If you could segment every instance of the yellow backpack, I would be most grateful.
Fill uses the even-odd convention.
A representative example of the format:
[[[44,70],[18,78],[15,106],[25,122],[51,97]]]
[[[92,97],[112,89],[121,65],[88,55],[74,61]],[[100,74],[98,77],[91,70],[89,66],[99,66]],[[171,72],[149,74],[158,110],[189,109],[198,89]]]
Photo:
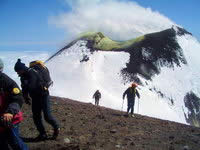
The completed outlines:
[[[49,88],[49,85],[50,87],[53,83],[52,79],[51,81],[50,73],[48,69],[45,65],[43,61],[37,60],[35,61],[33,61],[29,63],[29,68],[31,68],[35,70],[37,72],[41,79],[41,81],[44,87]]]

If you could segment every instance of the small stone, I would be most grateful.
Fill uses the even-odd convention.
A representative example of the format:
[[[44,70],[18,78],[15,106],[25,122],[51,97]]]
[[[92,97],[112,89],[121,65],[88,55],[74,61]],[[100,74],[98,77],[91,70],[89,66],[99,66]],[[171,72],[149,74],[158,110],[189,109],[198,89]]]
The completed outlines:
[[[111,133],[116,133],[117,131],[118,130],[114,129],[109,132]]]
[[[187,145],[183,147],[183,150],[189,150],[189,145],[188,147]]]
[[[117,148],[121,148],[121,146],[119,145],[114,146]]]
[[[130,145],[134,146],[136,144],[133,142],[131,142]]]
[[[172,140],[176,137],[173,136],[169,136],[169,139]]]
[[[127,141],[131,141],[133,140],[129,137],[125,137],[125,140]]]
[[[64,143],[69,144],[71,142],[69,138],[65,138],[64,141]]]
[[[79,141],[82,143],[86,143],[87,141],[87,139],[83,136],[82,135],[79,137]]]

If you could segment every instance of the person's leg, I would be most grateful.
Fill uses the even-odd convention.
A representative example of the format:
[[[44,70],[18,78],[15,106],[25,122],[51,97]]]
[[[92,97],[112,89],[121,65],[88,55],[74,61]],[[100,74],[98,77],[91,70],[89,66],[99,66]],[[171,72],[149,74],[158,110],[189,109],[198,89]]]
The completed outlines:
[[[41,135],[46,134],[46,133],[42,120],[42,114],[41,116],[42,110],[42,106],[40,105],[43,105],[39,102],[42,101],[38,98],[39,99],[33,99],[32,107],[33,119],[35,125],[40,134]]]
[[[53,117],[51,113],[50,103],[50,99],[49,95],[45,95],[43,98],[42,103],[43,101],[42,108],[44,115],[45,120],[55,129],[58,129],[59,128],[59,124],[58,123]]]
[[[44,115],[45,120],[54,128],[53,139],[56,139],[58,136],[60,132],[60,127],[57,121],[55,120],[51,114],[50,101],[50,97],[49,95],[45,95],[41,98],[43,98],[42,102],[43,102],[42,108]]]
[[[28,147],[27,146],[20,137],[19,135],[19,131],[18,127],[19,129],[18,125],[14,125],[12,128],[8,129],[7,134],[8,139],[8,143],[13,150],[28,150]]]
[[[97,107],[99,104],[99,99],[97,99]]]
[[[135,113],[134,112],[134,108],[135,100],[132,100],[130,106],[131,104],[131,114]]]
[[[8,136],[7,138],[7,132],[6,134],[3,130],[3,132],[0,132],[0,149],[5,150],[9,150],[8,144],[7,141]]]
[[[128,102],[127,110],[127,114],[128,114],[131,108],[131,101],[130,100],[126,101]]]
[[[97,107],[98,103],[98,99],[95,98],[95,104]]]
[[[95,98],[95,105],[97,105],[97,100]]]

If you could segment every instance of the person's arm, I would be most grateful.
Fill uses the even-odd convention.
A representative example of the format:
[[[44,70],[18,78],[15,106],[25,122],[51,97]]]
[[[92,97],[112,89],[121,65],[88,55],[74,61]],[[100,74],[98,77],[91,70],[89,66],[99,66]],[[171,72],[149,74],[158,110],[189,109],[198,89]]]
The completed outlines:
[[[139,99],[140,97],[140,95],[137,89],[136,90],[136,94]]]
[[[31,99],[29,95],[29,91],[28,80],[27,80],[23,77],[21,77],[20,80],[21,80],[22,94],[26,104],[30,105],[31,103]]]
[[[9,101],[8,106],[5,112],[6,113],[12,114],[13,115],[17,114],[20,110],[22,106],[24,100],[22,95],[21,91],[15,81],[10,78],[7,76],[5,76],[5,89],[8,93],[9,97]]]
[[[20,79],[21,83],[22,93],[25,98],[29,93],[28,92],[28,81],[26,80],[22,77]]]
[[[123,99],[124,99],[128,91],[128,88],[123,94]]]

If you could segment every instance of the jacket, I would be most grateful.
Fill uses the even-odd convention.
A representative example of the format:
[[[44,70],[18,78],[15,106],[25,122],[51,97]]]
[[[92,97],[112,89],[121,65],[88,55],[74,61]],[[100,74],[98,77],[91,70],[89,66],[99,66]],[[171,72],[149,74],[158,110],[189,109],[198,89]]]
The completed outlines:
[[[12,124],[16,124],[22,121],[22,112],[20,110],[22,106],[24,99],[23,101],[23,97],[21,91],[15,81],[13,80],[5,74],[4,73],[0,73],[0,117],[5,113],[10,113],[14,116],[13,119]]]
[[[123,94],[123,100],[127,94],[127,99],[130,100],[135,100],[135,98],[136,94],[139,99],[140,97],[139,93],[137,89],[132,87],[130,87],[126,90],[125,91]]]
[[[102,98],[101,97],[101,93],[98,91],[96,91],[93,96],[93,98],[98,99]]]

